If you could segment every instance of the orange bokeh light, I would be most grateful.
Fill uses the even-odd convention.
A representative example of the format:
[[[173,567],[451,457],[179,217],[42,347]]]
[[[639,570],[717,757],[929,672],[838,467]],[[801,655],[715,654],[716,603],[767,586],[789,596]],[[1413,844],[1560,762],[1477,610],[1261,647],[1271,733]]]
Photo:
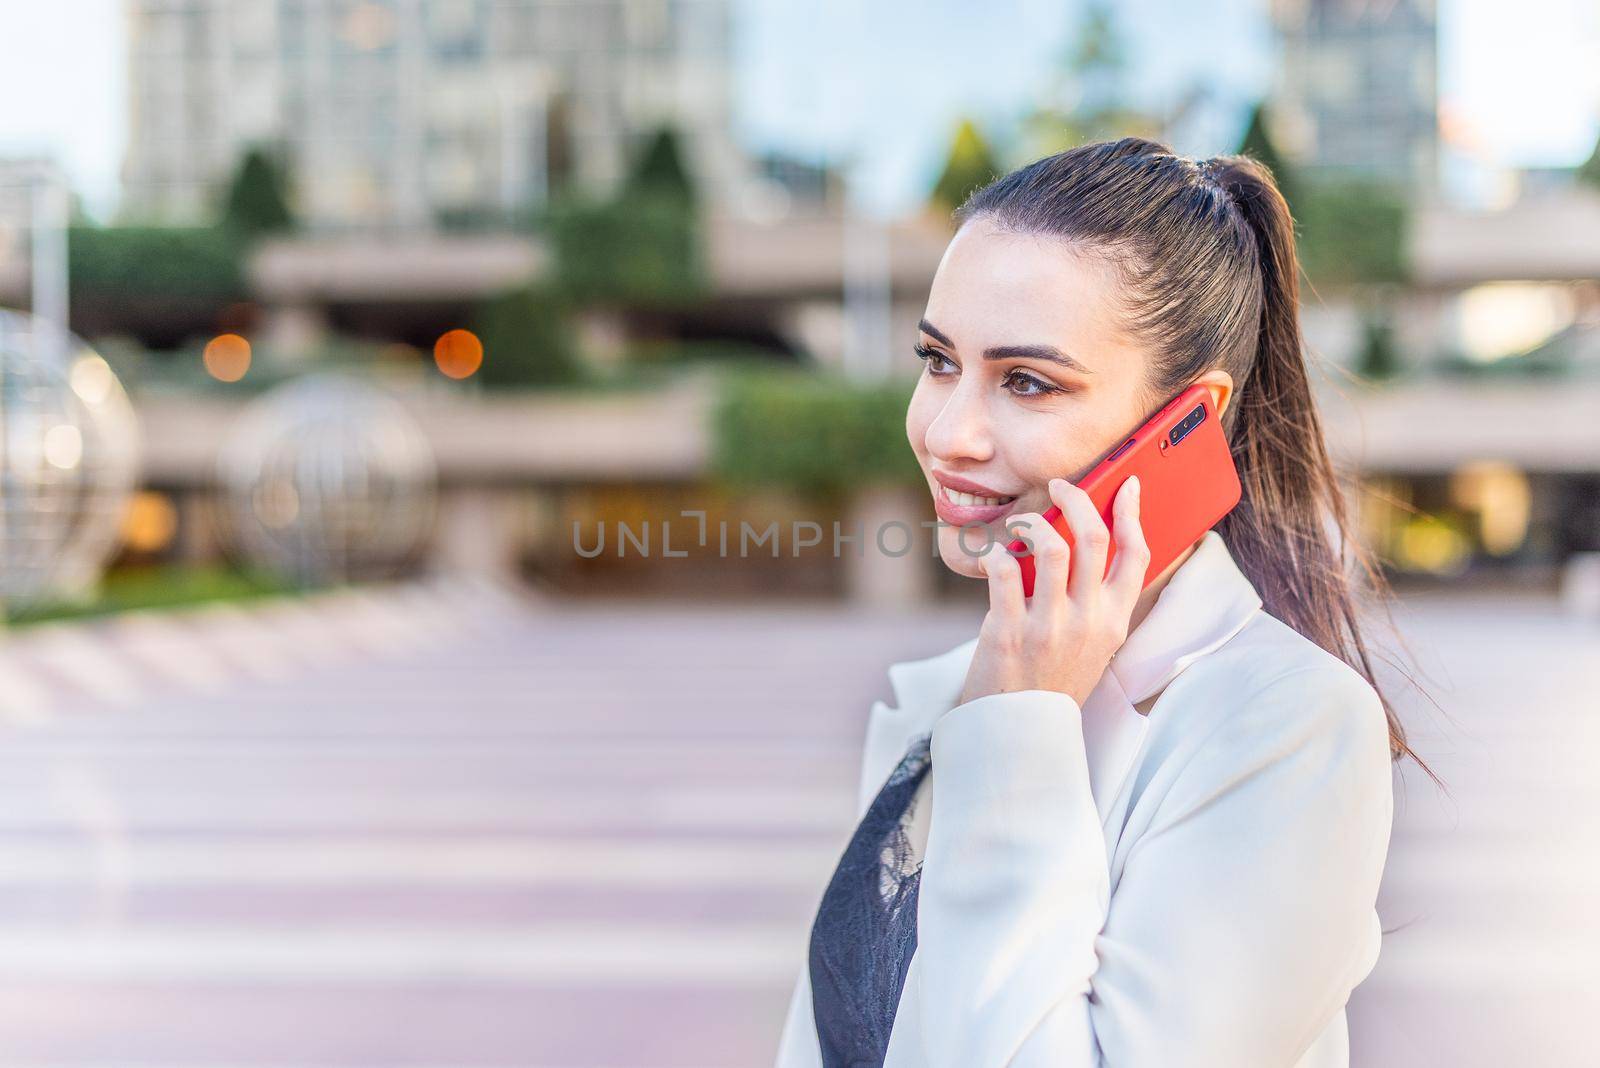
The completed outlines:
[[[122,518],[121,533],[124,544],[131,550],[141,553],[154,553],[165,549],[172,541],[177,531],[178,519],[176,508],[171,498],[164,494],[148,491],[135,493],[130,500]]]
[[[207,372],[222,382],[236,382],[243,378],[249,369],[251,361],[251,345],[245,338],[238,334],[226,333],[217,336],[207,343],[203,353],[203,363]]]
[[[482,366],[484,351],[481,341],[473,332],[463,329],[452,329],[441,335],[434,344],[434,357],[439,370],[449,378],[464,379],[475,373]]]

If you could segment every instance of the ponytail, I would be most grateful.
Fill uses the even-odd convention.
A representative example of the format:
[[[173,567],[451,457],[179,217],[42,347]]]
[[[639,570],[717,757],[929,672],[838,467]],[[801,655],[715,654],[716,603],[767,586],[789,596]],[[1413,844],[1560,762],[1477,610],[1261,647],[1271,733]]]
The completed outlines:
[[[1249,375],[1235,394],[1229,437],[1242,488],[1241,503],[1218,524],[1218,531],[1260,591],[1267,611],[1360,671],[1380,694],[1389,724],[1391,755],[1396,759],[1408,754],[1433,775],[1411,749],[1399,716],[1377,685],[1349,582],[1348,558],[1374,587],[1387,594],[1383,577],[1352,532],[1348,505],[1326,446],[1323,429],[1312,394],[1299,321],[1299,269],[1291,211],[1267,168],[1247,156],[1230,156],[1210,160],[1200,168],[1217,182],[1239,211],[1254,237],[1262,291],[1258,339]]]

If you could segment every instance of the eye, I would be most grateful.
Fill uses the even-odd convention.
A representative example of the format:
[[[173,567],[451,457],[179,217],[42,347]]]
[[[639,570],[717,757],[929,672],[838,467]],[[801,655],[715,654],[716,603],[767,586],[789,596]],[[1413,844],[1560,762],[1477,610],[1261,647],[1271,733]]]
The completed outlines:
[[[1019,369],[1009,372],[1003,380],[1008,390],[1018,397],[1039,397],[1068,392],[1062,387],[1051,384]],[[927,366],[928,374],[932,377],[947,377],[953,372],[948,369],[957,367],[948,357],[921,344],[916,344],[913,351]]]
[[[928,373],[932,376],[942,377],[944,372],[938,369],[945,365],[954,366],[952,362],[944,355],[929,348],[924,345],[919,344],[914,346],[914,352],[927,366]]]
[[[1065,392],[1064,388],[1053,385],[1020,370],[1014,370],[1007,375],[1005,380],[1008,384],[1015,383],[1023,388],[1012,388],[1012,392],[1019,396],[1044,396],[1057,393]]]

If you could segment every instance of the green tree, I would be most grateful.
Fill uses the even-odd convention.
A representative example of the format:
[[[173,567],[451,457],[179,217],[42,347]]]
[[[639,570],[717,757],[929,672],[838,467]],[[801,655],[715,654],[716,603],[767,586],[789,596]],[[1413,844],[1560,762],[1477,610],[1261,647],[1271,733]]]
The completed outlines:
[[[583,380],[584,370],[570,326],[567,309],[561,294],[548,285],[531,284],[496,295],[480,307],[474,325],[484,348],[483,364],[476,377],[488,387],[518,387],[567,384]]]
[[[970,193],[986,184],[1000,173],[1001,169],[989,144],[973,121],[963,119],[957,128],[945,166],[934,186],[930,199],[934,206],[948,213],[961,205]]]
[[[242,156],[228,187],[223,207],[223,220],[226,227],[243,237],[250,238],[269,233],[290,230],[293,226],[293,217],[288,205],[286,179],[283,170],[265,148],[255,145]]]
[[[671,306],[701,300],[708,288],[693,179],[683,164],[675,131],[663,126],[650,137],[633,163],[616,196],[603,200],[573,189],[554,197],[538,216],[537,225],[547,236],[554,255],[554,276],[565,297],[575,302]]]
[[[1300,228],[1299,254],[1306,273],[1314,285],[1355,286],[1405,282],[1407,275],[1405,253],[1410,212],[1404,196],[1393,187],[1369,179],[1327,178],[1308,183],[1299,192],[1297,218]]]
[[[1395,338],[1391,312],[1386,305],[1366,311],[1362,321],[1362,339],[1355,363],[1357,373],[1376,382],[1394,377],[1400,370],[1400,360]]]
[[[675,128],[664,124],[651,134],[636,159],[624,184],[624,194],[628,196],[662,196],[693,204],[697,201],[695,184],[684,161],[679,136]]]
[[[610,201],[598,201],[573,192],[550,205],[541,222],[554,254],[554,276],[565,294],[574,302],[672,306],[701,300],[708,287],[701,248],[697,215],[674,197],[658,195],[622,196]]]
[[[1298,180],[1272,138],[1269,129],[1267,106],[1263,101],[1253,108],[1245,134],[1237,150],[1239,154],[1247,155],[1268,168],[1274,176],[1277,186],[1293,210],[1298,206]]]

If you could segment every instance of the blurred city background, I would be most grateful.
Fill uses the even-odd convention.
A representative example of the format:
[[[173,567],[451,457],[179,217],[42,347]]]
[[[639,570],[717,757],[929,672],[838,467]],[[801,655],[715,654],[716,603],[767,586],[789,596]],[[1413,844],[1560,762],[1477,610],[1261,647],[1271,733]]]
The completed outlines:
[[[0,12],[0,927],[0,1065],[714,1067],[770,1064],[817,897],[848,834],[864,719],[892,661],[936,654],[975,632],[985,590],[945,571],[920,524],[934,516],[903,429],[917,323],[959,200],[995,174],[1083,141],[1139,133],[1196,156],[1244,150],[1272,166],[1298,220],[1316,391],[1363,537],[1400,595],[1393,621],[1373,614],[1388,690],[1448,792],[1401,766],[1380,964],[1349,1007],[1355,1065],[1589,1064],[1600,995],[1600,786],[1600,104],[1600,10],[1576,0],[1231,0],[1225,3],[780,4],[771,0],[77,0]],[[874,546],[873,530],[907,523],[911,552]]]

